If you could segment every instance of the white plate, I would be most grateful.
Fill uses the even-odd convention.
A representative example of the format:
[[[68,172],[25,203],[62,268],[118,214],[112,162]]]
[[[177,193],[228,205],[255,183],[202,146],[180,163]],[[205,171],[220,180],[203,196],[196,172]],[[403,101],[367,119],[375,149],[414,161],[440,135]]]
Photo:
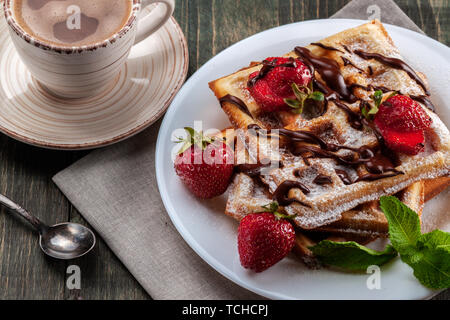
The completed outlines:
[[[269,30],[253,36],[234,45],[214,57],[192,76],[176,97],[166,115],[159,133],[156,154],[156,168],[159,190],[166,208],[174,224],[187,243],[208,263],[220,273],[236,283],[260,295],[274,299],[417,299],[428,298],[437,293],[422,286],[414,277],[411,269],[398,259],[382,267],[381,278],[381,290],[368,290],[366,283],[370,275],[327,270],[310,271],[294,258],[289,257],[259,275],[242,268],[239,262],[236,237],[238,224],[230,218],[224,215],[225,197],[208,201],[200,201],[191,196],[180,182],[173,169],[171,154],[174,145],[171,141],[172,132],[177,129],[193,125],[195,120],[203,120],[203,129],[214,128],[226,128],[229,123],[212,92],[208,89],[208,82],[236,71],[254,61],[261,60],[269,56],[281,55],[292,50],[296,45],[306,45],[340,31],[366,22],[358,20],[334,20],[328,19],[302,22],[288,25]],[[448,126],[450,122],[449,107],[443,102],[450,101],[450,83],[447,78],[450,73],[449,48],[425,36],[399,27],[386,25],[387,29],[407,61],[415,68],[428,75],[434,102],[439,113]],[[433,202],[434,207],[447,208],[449,204],[448,192]]]

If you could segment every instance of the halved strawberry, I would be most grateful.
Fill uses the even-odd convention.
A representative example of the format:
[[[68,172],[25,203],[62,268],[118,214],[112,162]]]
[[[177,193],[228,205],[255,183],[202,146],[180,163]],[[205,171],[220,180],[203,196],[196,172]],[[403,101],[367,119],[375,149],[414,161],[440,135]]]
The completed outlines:
[[[424,151],[425,145],[425,130],[431,126],[432,122],[431,118],[421,106],[409,97],[402,95],[394,95],[381,104],[378,111],[375,116],[374,122],[380,131],[385,141],[387,147],[394,151],[410,155],[415,155]]]
[[[378,113],[376,115],[376,119],[387,127],[389,127],[399,131],[408,132],[413,132],[426,129],[430,127],[432,123],[432,119],[420,105],[409,97],[402,95],[395,95],[380,105]]]
[[[272,112],[277,111],[290,110],[290,107],[286,104],[284,99],[296,99],[291,85],[295,84],[300,87],[307,87],[312,78],[309,68],[298,59],[279,57],[272,57],[265,60],[262,71],[252,73],[249,77],[249,83],[248,90],[252,96],[265,112]]]

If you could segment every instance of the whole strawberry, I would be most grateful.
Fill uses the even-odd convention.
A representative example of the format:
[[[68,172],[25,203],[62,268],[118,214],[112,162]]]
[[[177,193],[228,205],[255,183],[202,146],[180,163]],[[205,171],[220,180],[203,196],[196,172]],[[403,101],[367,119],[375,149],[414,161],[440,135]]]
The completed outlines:
[[[410,155],[416,155],[424,151],[425,145],[425,130],[431,126],[432,120],[420,105],[409,97],[402,95],[395,95],[387,100],[379,106],[379,109],[374,118],[374,122],[384,139],[387,147],[398,152]]]
[[[263,111],[268,112],[290,110],[290,107],[286,104],[285,99],[295,99],[296,97],[292,89],[293,83],[299,87],[306,87],[310,84],[312,77],[311,72],[307,66],[298,59],[279,57],[268,58],[263,62],[264,66],[260,71],[253,73],[249,76],[249,82],[248,89],[251,95],[260,106]]]
[[[185,128],[188,133],[188,139],[180,139],[179,143],[184,141],[184,145],[175,159],[174,167],[177,174],[186,187],[197,197],[203,199],[210,199],[218,196],[224,193],[230,184],[233,173],[234,165],[234,153],[228,145],[222,142],[218,142],[213,139],[206,137],[190,128]]]
[[[283,218],[284,216],[276,212],[279,204],[273,203],[270,208],[264,207],[272,212],[257,213],[248,215],[241,221],[238,231],[238,249],[240,257],[240,261],[243,267],[257,272],[261,272],[274,265],[287,256],[294,246],[295,240],[295,232],[291,223]]]

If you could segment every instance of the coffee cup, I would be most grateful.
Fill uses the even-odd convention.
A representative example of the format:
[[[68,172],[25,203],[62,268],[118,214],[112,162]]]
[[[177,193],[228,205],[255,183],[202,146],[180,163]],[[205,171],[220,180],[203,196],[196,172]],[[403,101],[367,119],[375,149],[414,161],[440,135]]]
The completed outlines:
[[[175,7],[174,0],[96,0],[5,0],[4,5],[5,17],[8,23],[11,37],[17,51],[30,73],[47,92],[62,98],[82,98],[97,94],[111,81],[116,78],[134,45],[142,41],[158,30],[170,19]],[[155,3],[160,3],[149,11],[143,9]]]

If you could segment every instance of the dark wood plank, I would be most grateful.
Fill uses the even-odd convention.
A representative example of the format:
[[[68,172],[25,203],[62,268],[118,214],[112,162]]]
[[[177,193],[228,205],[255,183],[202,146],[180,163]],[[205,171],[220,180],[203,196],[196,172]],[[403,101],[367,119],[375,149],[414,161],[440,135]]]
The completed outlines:
[[[214,52],[218,53],[233,44],[254,34],[269,28],[279,26],[278,1],[262,1],[258,0],[236,1],[225,0],[223,1],[214,1],[214,18],[215,22],[214,27],[214,40],[212,44]],[[206,61],[212,57],[207,55],[200,51],[201,60]]]
[[[68,217],[69,203],[61,194],[51,180],[51,176],[71,163],[70,154],[53,151],[44,150],[28,146],[1,135],[0,140],[0,192],[21,204],[49,224],[66,221]],[[47,257],[41,253],[38,243],[38,235],[20,220],[16,219],[2,208],[0,214],[0,299],[16,298],[27,299],[63,299],[65,263]]]
[[[450,0],[437,0],[433,1],[427,0],[397,0],[396,2],[409,17],[429,36],[447,45],[450,44]]]

